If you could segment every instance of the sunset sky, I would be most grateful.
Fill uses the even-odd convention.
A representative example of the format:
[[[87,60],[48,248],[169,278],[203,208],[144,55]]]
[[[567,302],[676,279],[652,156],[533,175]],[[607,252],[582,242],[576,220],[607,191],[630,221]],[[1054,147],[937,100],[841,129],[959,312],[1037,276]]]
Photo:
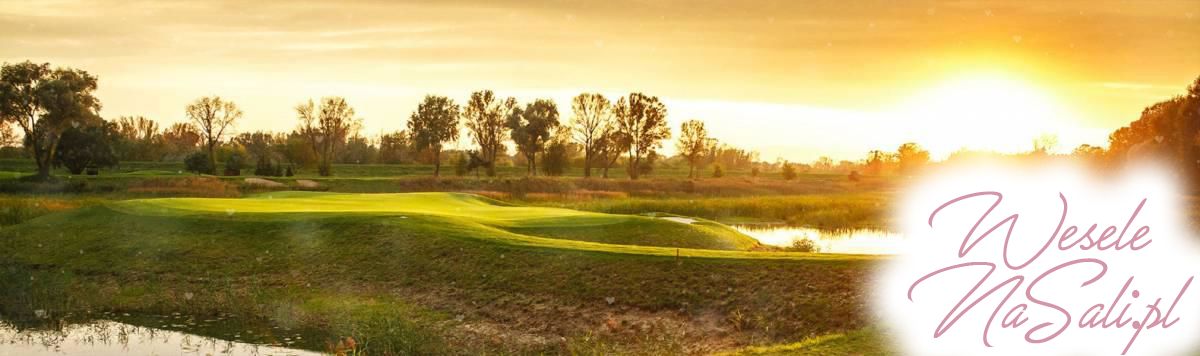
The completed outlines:
[[[24,1],[0,0],[0,62],[35,61],[80,68],[99,76],[103,116],[142,115],[166,123],[183,120],[183,107],[198,96],[219,95],[239,103],[246,115],[237,130],[291,130],[296,124],[294,105],[311,97],[345,96],[364,121],[366,135],[401,129],[420,98],[427,93],[447,95],[462,103],[472,90],[486,89],[527,101],[540,96],[557,99],[564,121],[569,118],[569,98],[581,92],[601,92],[612,97],[638,91],[665,99],[673,130],[685,119],[703,119],[717,139],[762,153],[762,158],[808,161],[822,155],[857,160],[876,147],[891,150],[903,142],[918,141],[940,158],[962,146],[1008,151],[1029,149],[1031,139],[1043,133],[1056,133],[1065,151],[1081,143],[1105,144],[1108,132],[1133,120],[1145,106],[1181,93],[1200,73],[1200,1],[669,1],[623,0],[589,2],[514,0],[480,1]]]

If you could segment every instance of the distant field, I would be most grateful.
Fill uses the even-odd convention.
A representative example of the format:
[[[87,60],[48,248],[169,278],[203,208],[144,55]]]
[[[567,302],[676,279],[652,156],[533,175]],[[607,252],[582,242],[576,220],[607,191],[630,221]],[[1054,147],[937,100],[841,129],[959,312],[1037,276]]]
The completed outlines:
[[[556,208],[517,206],[471,195],[441,193],[376,195],[278,192],[237,199],[168,198],[102,202],[35,218],[0,231],[0,283],[4,284],[0,314],[32,317],[34,309],[53,310],[55,318],[104,311],[135,314],[238,315],[249,322],[307,330],[316,336],[307,347],[321,350],[323,340],[352,335],[378,353],[440,354],[471,353],[707,353],[745,346],[798,342],[810,337],[866,328],[864,282],[876,261],[874,257],[741,251],[752,241],[725,226],[701,220],[695,225],[640,216],[606,214]]]

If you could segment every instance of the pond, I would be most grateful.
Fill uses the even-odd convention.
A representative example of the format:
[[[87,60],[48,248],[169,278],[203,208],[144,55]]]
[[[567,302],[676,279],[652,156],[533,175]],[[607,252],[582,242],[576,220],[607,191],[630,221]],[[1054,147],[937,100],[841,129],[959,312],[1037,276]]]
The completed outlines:
[[[262,355],[321,355],[317,352],[288,348],[282,345],[293,343],[292,337],[280,340],[277,345],[232,341],[168,330],[138,326],[107,320],[99,320],[90,322],[67,325],[58,330],[32,329],[19,330],[0,320],[0,356],[13,355]]]
[[[784,247],[791,246],[794,240],[806,238],[812,240],[822,253],[873,254],[894,254],[901,250],[906,242],[906,237],[900,234],[882,230],[866,229],[837,230],[833,231],[810,228],[771,224],[755,224],[753,225],[732,225],[735,229],[756,239],[763,244]]]

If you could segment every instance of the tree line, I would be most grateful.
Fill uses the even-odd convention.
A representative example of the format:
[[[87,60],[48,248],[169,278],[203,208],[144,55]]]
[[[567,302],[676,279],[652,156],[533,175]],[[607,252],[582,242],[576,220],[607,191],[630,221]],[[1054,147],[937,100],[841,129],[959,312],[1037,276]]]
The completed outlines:
[[[296,127],[288,132],[246,132],[231,134],[245,114],[234,101],[217,96],[200,97],[184,107],[185,121],[162,128],[153,120],[136,115],[106,120],[100,116],[101,103],[94,95],[98,79],[85,71],[29,62],[5,64],[0,72],[0,117],[4,123],[0,138],[7,144],[19,143],[37,164],[37,177],[48,177],[53,167],[66,167],[73,175],[100,167],[116,166],[122,161],[182,161],[186,169],[195,173],[237,175],[252,164],[256,175],[290,175],[297,167],[313,168],[322,176],[332,175],[334,163],[432,163],[434,177],[442,174],[443,156],[452,155],[456,174],[477,173],[495,177],[497,164],[504,160],[525,165],[527,175],[562,175],[573,162],[581,164],[584,177],[599,175],[608,178],[610,169],[621,164],[629,178],[636,179],[652,171],[665,141],[671,138],[666,105],[657,97],[635,92],[612,100],[598,93],[583,93],[571,99],[570,118],[561,120],[557,104],[546,97],[522,104],[512,97],[502,98],[490,90],[474,91],[462,105],[447,96],[426,95],[408,117],[406,129],[370,139],[361,135],[362,121],[345,97],[329,97],[302,102],[295,107]],[[716,170],[751,167],[758,154],[721,144],[705,130],[703,121],[691,120],[683,124],[677,146],[680,159],[690,166],[690,176],[699,177],[697,169],[711,163]],[[446,148],[459,140],[464,130],[473,148],[463,151],[447,152]],[[517,151],[509,156],[509,145]]]

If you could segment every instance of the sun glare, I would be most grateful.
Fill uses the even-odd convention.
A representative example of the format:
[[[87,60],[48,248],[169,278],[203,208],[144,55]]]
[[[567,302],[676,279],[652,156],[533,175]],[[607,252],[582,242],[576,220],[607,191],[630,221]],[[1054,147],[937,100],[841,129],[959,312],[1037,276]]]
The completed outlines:
[[[944,156],[959,149],[986,150],[1001,152],[1017,152],[1030,150],[1032,138],[1045,134],[1065,135],[1073,120],[1072,116],[1049,92],[1030,82],[1004,75],[976,75],[951,79],[917,92],[902,103],[898,111],[912,125],[910,135],[937,155]]]

